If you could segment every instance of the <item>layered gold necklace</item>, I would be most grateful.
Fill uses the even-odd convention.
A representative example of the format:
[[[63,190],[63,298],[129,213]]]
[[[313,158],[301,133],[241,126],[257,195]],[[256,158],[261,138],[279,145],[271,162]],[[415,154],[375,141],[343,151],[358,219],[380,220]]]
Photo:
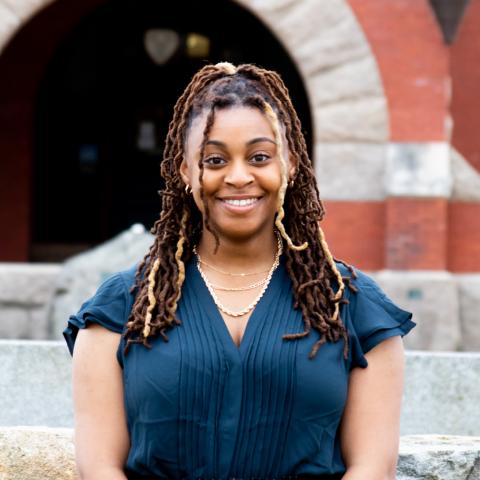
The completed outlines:
[[[197,268],[209,291],[217,307],[224,313],[232,317],[238,317],[246,315],[253,310],[263,296],[268,287],[274,272],[280,263],[280,256],[283,250],[282,243],[280,235],[276,231],[277,237],[277,251],[275,255],[274,261],[265,279],[254,283],[244,287],[222,287],[211,283],[206,276],[201,267],[202,263],[207,266],[220,273],[233,276],[239,276],[243,277],[267,272],[267,270],[259,272],[247,273],[232,273],[223,271],[216,268],[202,260],[195,247],[193,249],[194,254],[197,256]],[[229,309],[222,304],[216,295],[215,290],[234,291],[240,291],[252,289],[264,285],[257,297],[246,307],[239,311],[234,311]]]

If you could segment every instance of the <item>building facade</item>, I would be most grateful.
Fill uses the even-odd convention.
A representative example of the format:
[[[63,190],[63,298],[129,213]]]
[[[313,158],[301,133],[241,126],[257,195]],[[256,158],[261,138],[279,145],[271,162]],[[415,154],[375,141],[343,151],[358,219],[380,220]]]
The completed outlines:
[[[158,184],[146,181],[157,174],[162,138],[172,99],[184,86],[190,71],[206,60],[254,61],[282,72],[301,113],[327,214],[323,224],[334,255],[367,270],[446,271],[456,273],[480,273],[480,135],[475,131],[480,119],[476,89],[480,75],[480,30],[480,0],[465,1],[454,12],[445,7],[448,2],[421,0],[331,0],[319,2],[307,0],[239,0],[235,2],[207,2],[195,13],[191,2],[180,2],[179,10],[150,11],[152,2],[137,2],[50,0],[0,0],[0,225],[0,261],[24,262],[58,260],[97,244],[138,220],[148,225],[159,207],[153,195]],[[168,36],[181,31],[181,48],[159,67],[163,75],[149,88],[146,61],[124,38],[136,31],[144,40],[154,65],[156,42],[172,43]],[[242,39],[225,37],[228,48],[218,48],[223,38],[215,36],[215,27],[201,20],[219,14],[225,32],[242,19],[249,28],[239,27]],[[121,159],[125,148],[116,139],[131,136],[133,164]],[[141,99],[142,88],[169,93]],[[132,126],[114,122],[121,114],[130,115]],[[100,67],[105,61],[116,74],[110,78]],[[259,53],[258,38],[270,43],[267,51]],[[138,93],[134,100],[128,96],[129,86]],[[115,57],[117,50],[123,49],[123,57]],[[147,104],[153,98],[157,111]],[[132,171],[141,171],[143,176],[136,178]],[[135,74],[145,80],[135,84]]]

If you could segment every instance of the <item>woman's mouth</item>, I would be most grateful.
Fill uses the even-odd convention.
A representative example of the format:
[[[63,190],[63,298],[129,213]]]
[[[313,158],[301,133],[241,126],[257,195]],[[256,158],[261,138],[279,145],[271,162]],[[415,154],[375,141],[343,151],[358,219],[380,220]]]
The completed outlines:
[[[251,198],[233,199],[225,198],[220,200],[222,203],[228,210],[238,212],[244,212],[249,210],[253,208],[258,204],[262,197],[249,197]]]

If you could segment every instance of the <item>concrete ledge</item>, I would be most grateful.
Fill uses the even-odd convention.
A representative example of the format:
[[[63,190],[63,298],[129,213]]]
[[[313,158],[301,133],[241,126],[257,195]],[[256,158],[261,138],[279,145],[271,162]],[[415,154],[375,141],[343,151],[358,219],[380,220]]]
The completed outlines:
[[[401,423],[401,435],[424,434],[480,435],[480,382],[480,353],[454,352],[436,352],[406,351],[405,385]],[[65,343],[61,341],[0,340],[0,426],[23,426],[73,427],[73,413],[71,389],[71,369],[72,361]]]
[[[54,289],[54,282],[60,273],[62,268],[61,264],[42,264],[20,263],[0,263],[0,303],[8,304],[31,305],[43,305],[49,301]]]
[[[0,427],[0,480],[72,480],[77,478],[76,473],[73,430],[68,428],[58,429],[42,427]],[[397,475],[397,480],[414,480],[418,479],[441,480],[475,480],[480,478],[480,437],[443,436],[429,435],[401,436]]]
[[[399,458],[397,470],[397,480],[412,480],[416,479],[435,480],[475,480],[480,479],[480,437],[428,435],[414,435],[401,437]]]
[[[373,272],[368,272],[379,284],[385,292],[401,307],[413,313],[413,320],[418,324],[405,338],[405,347],[414,350],[443,351],[456,351],[460,349],[463,340],[461,326],[459,300],[459,287],[456,277],[447,271],[406,271],[381,270]]]
[[[73,430],[67,428],[57,429],[42,427],[0,427],[0,476],[0,480],[72,480],[77,478],[74,455]]]
[[[405,382],[401,424],[401,435],[420,434],[480,435],[480,353],[466,352],[430,352],[408,351],[406,361]]]
[[[0,426],[24,425],[28,426],[73,427],[73,414],[71,388],[71,369],[72,361],[65,342],[57,341],[5,340],[0,340],[0,398]]]
[[[48,305],[54,292],[55,281],[61,271],[61,265],[55,264],[0,263],[0,338],[41,339],[46,339],[50,337],[48,321]]]

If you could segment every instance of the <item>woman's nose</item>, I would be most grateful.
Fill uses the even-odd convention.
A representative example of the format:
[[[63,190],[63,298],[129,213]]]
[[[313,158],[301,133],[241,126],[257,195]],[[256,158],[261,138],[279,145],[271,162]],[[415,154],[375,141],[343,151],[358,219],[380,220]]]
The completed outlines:
[[[224,179],[226,183],[236,187],[237,188],[241,188],[251,183],[254,178],[250,170],[250,166],[243,161],[232,161],[228,168]]]

